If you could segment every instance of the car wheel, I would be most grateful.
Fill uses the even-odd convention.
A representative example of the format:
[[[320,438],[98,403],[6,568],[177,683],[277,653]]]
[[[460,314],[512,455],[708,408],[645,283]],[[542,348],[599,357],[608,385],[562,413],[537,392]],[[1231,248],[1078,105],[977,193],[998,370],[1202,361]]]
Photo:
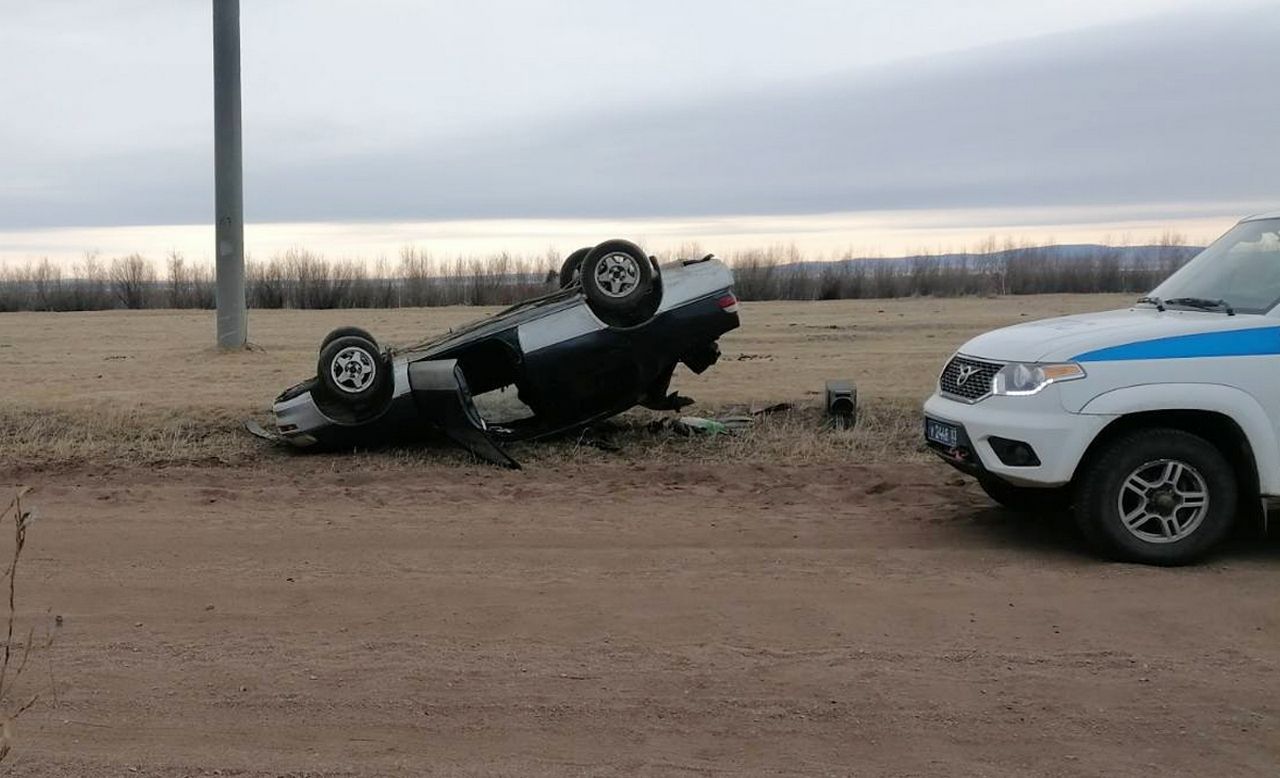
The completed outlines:
[[[1213,444],[1195,434],[1173,429],[1147,429],[1113,440],[1094,456],[1079,480],[1076,504],[1077,522],[1086,538],[1103,552],[1119,560],[1161,565],[1187,564],[1201,557],[1225,536],[1234,519],[1238,498],[1238,482],[1231,464]]]
[[[376,396],[389,378],[388,365],[372,339],[359,335],[343,335],[329,341],[321,348],[317,368],[317,372],[321,382],[333,397],[351,404],[363,403]]]
[[[994,501],[1008,510],[1018,512],[1046,514],[1051,513],[1061,513],[1069,509],[1070,495],[1064,488],[1035,488],[1015,486],[993,476],[978,477],[978,482],[983,491]]]
[[[628,314],[637,310],[653,288],[657,274],[654,265],[646,254],[635,244],[622,240],[612,240],[600,244],[591,250],[583,261],[581,271],[582,286],[589,303],[598,311],[607,314]]]
[[[325,337],[321,343],[320,348],[322,350],[330,343],[337,338],[349,336],[358,336],[364,338],[374,345],[375,353],[377,350],[377,343],[374,337],[367,331],[359,327],[349,326],[344,326],[333,330]]]
[[[564,261],[559,272],[559,285],[562,290],[579,281],[582,262],[591,251],[593,247],[585,247],[572,252]]]

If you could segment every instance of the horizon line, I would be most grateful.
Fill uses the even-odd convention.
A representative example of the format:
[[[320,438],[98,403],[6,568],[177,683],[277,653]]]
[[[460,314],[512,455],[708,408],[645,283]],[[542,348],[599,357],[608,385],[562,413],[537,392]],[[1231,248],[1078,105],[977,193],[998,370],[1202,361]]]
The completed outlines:
[[[438,256],[561,255],[610,237],[626,237],[656,255],[692,248],[721,255],[780,246],[813,256],[841,259],[914,256],[961,253],[989,245],[1155,245],[1174,236],[1185,245],[1206,245],[1247,214],[1266,210],[1267,204],[1235,202],[1099,207],[858,211],[796,215],[691,216],[672,219],[502,219],[419,221],[246,223],[246,256],[271,256],[296,248],[322,247],[316,252],[329,257],[374,258],[396,256],[408,246]],[[159,258],[175,251],[192,260],[212,262],[214,242],[213,224],[53,228],[0,231],[0,268],[46,259],[58,264],[72,263],[91,253],[110,257],[137,254]]]

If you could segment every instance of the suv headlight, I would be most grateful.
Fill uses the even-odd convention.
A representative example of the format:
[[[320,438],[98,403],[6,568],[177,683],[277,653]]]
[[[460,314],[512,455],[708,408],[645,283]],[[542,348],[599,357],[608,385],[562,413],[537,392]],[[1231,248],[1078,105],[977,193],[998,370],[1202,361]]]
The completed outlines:
[[[1052,363],[1048,364],[1028,363],[1009,363],[999,370],[994,377],[992,384],[993,395],[1014,396],[1023,396],[1036,394],[1051,383],[1080,379],[1086,376],[1084,369],[1076,363]]]

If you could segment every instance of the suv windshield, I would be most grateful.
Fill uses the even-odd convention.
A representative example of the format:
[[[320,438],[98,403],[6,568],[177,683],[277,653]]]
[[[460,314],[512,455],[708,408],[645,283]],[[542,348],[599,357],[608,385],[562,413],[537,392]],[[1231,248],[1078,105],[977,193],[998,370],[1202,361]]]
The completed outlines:
[[[1280,303],[1280,219],[1264,219],[1239,223],[1171,276],[1151,293],[1154,297],[1175,303],[1180,298],[1198,298],[1205,301],[1222,301],[1239,313],[1265,313]]]

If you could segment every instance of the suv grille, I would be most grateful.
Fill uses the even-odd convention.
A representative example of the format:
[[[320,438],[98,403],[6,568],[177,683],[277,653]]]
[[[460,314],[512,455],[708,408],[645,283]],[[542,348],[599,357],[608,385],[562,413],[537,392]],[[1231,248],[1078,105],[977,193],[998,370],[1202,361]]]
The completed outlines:
[[[992,380],[1003,364],[983,361],[957,355],[946,365],[939,379],[939,388],[942,393],[971,403],[977,402],[990,394],[992,387]]]

